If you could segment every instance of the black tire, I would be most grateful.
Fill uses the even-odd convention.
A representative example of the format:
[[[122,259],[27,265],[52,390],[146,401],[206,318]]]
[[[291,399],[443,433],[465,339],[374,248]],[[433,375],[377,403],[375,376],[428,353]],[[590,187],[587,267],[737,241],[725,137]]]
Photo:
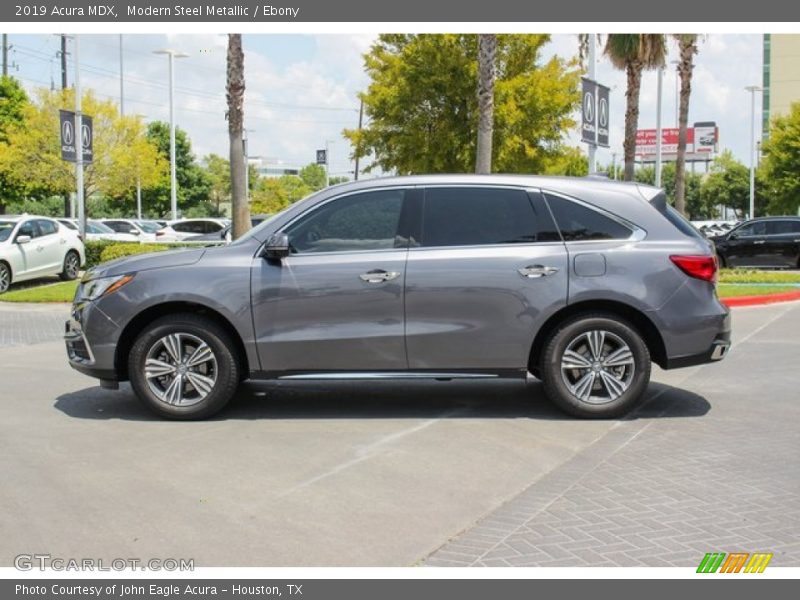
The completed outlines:
[[[651,364],[649,351],[641,335],[630,323],[618,316],[606,313],[586,313],[567,320],[556,329],[546,343],[540,368],[545,394],[555,405],[568,414],[583,418],[613,418],[625,415],[642,402],[650,378]],[[627,383],[627,388],[615,398],[598,370],[605,370],[598,360],[590,359],[591,366],[572,369],[562,369],[562,358],[567,348],[580,348],[582,343],[587,350],[586,356],[592,356],[588,338],[583,336],[591,331],[604,332],[605,343],[601,355],[609,348],[609,352],[623,343],[630,352],[632,363],[630,367],[608,367],[616,378],[617,374]],[[589,376],[592,383],[586,399],[581,399],[570,389],[569,382],[576,386],[585,374]],[[608,401],[604,400],[603,396],[608,396]]]
[[[163,417],[180,420],[204,419],[220,411],[234,396],[240,382],[240,370],[233,341],[227,331],[216,322],[203,316],[190,313],[163,316],[152,322],[139,334],[130,351],[128,361],[128,373],[133,388],[138,398],[149,408]],[[162,342],[169,334],[183,334],[191,345],[193,339],[198,339],[207,344],[213,355],[214,362],[213,369],[214,383],[205,396],[185,405],[171,404],[158,396],[157,392],[163,393],[165,387],[164,380],[155,378],[148,379],[145,374],[145,365],[150,353],[161,347],[166,348]],[[201,392],[196,388],[183,386],[184,393],[200,396]],[[205,371],[205,375],[210,377],[213,372]]]
[[[719,265],[720,268],[727,268],[727,261],[724,255],[717,253],[717,258]]]
[[[8,291],[12,281],[12,276],[11,271],[8,265],[4,262],[0,262],[0,295]]]
[[[64,260],[62,272],[59,275],[60,279],[64,281],[71,281],[77,279],[80,271],[80,256],[76,251],[71,250],[66,253]]]

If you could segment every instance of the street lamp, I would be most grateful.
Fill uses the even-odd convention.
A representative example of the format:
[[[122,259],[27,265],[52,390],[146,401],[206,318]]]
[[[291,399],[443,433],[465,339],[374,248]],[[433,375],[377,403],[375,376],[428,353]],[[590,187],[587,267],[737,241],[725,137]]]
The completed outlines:
[[[672,60],[669,64],[675,65],[675,128],[677,129],[679,126],[679,90],[680,76],[679,69],[680,61],[676,60]]]
[[[751,131],[750,158],[749,207],[749,219],[755,218],[755,152],[756,148],[755,137],[755,98],[756,92],[764,91],[761,87],[756,85],[746,86],[745,90],[751,92]]]
[[[169,56],[169,106],[170,128],[170,169],[171,191],[171,211],[173,220],[177,220],[177,196],[175,134],[174,109],[174,58],[186,58],[190,55],[170,49],[161,49],[153,51],[154,54],[165,55]]]

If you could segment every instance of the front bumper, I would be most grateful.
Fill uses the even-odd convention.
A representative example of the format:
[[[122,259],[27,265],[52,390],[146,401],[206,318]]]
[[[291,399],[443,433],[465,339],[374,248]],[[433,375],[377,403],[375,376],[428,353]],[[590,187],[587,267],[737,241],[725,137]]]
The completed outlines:
[[[113,347],[109,344],[90,344],[89,339],[108,339],[108,333],[112,326],[116,330],[116,325],[101,311],[91,303],[73,306],[71,317],[65,324],[64,340],[69,364],[74,369],[88,376],[99,379],[104,382],[118,382],[118,375],[114,366]],[[87,330],[103,332],[103,336],[93,335],[86,335]]]

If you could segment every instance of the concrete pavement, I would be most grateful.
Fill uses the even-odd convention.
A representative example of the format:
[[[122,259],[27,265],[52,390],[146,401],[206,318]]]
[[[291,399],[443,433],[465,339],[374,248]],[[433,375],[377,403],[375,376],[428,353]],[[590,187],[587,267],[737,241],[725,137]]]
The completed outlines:
[[[561,560],[574,564],[603,564],[647,564],[652,548],[616,546],[643,532],[624,529],[623,514],[643,524],[653,487],[666,496],[675,547],[670,564],[695,564],[731,531],[734,517],[748,520],[737,539],[760,544],[748,550],[778,551],[774,564],[797,562],[798,507],[797,436],[796,376],[787,350],[796,353],[800,330],[800,305],[780,305],[735,312],[736,351],[720,365],[656,374],[645,409],[629,420],[594,422],[565,418],[545,401],[538,384],[445,383],[368,386],[357,384],[276,386],[266,399],[243,393],[217,419],[196,424],[159,421],[142,408],[127,387],[117,392],[103,390],[67,366],[60,341],[0,346],[3,371],[0,407],[0,565],[10,565],[18,553],[45,553],[65,557],[193,557],[197,566],[488,564],[497,557],[509,564],[536,564]],[[596,532],[580,554],[557,535],[574,535],[595,521],[580,499],[593,496],[592,507],[615,540]],[[711,509],[737,488],[746,495],[736,499],[739,513],[726,503],[721,518]],[[550,552],[537,555],[535,535],[541,535]],[[53,323],[65,317],[64,307],[50,310]],[[683,504],[695,497],[695,508]]]

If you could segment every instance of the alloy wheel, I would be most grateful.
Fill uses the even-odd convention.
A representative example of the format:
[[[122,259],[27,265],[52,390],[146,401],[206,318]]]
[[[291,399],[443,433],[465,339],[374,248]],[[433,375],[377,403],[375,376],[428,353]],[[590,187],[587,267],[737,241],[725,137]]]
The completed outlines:
[[[80,270],[79,259],[77,255],[71,252],[67,255],[65,265],[65,271],[70,278],[73,279],[77,278]]]
[[[159,400],[167,404],[177,406],[191,406],[203,400],[213,389],[217,380],[218,372],[216,356],[210,346],[199,337],[186,333],[172,333],[157,340],[147,353],[144,367],[145,379],[150,390]]]
[[[570,341],[562,355],[561,362],[562,379],[572,395],[580,401],[591,404],[604,404],[614,401],[627,391],[632,382],[635,368],[634,356],[629,346],[616,334],[602,330],[591,330],[580,334]]]

